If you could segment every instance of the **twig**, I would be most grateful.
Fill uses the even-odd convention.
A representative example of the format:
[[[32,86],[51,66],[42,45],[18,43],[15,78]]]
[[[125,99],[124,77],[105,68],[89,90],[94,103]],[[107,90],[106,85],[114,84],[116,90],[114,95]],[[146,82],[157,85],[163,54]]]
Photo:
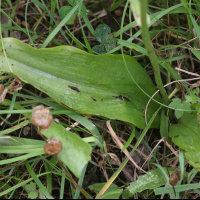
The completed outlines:
[[[176,67],[175,69],[179,71],[181,71],[188,74],[195,76],[200,77],[200,75],[199,74],[186,71],[187,70],[180,69]]]
[[[107,120],[106,124],[109,130],[109,132],[111,135],[113,140],[117,145],[122,150],[124,146],[116,135],[116,134],[112,128],[109,120],[108,122]],[[137,169],[143,171],[141,172],[148,173],[145,171],[137,165],[137,164],[132,158],[126,148],[125,150],[123,150],[124,153],[134,165]]]
[[[160,139],[158,143],[156,145],[150,154],[148,158],[143,164],[141,168],[143,168],[143,167],[151,156],[152,154],[160,143],[163,142],[164,142],[164,138]],[[179,157],[179,153],[178,155],[177,153],[169,143],[165,140],[166,144],[176,157]]]

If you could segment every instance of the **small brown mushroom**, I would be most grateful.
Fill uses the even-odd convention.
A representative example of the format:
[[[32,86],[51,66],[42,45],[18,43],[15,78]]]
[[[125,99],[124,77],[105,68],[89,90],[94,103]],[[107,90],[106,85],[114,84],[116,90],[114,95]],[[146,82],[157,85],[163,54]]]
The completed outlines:
[[[32,123],[40,128],[40,130],[46,130],[50,127],[53,122],[53,117],[48,109],[44,109],[46,108],[42,105],[38,105],[40,106],[36,106],[33,110],[32,115]]]
[[[169,179],[169,184],[174,187],[175,186],[177,185],[180,180],[180,173],[176,168],[176,172],[175,170],[171,175]]]
[[[62,144],[59,140],[52,138],[51,138],[49,142],[48,140],[48,143],[44,145],[44,150],[46,154],[51,155],[55,155],[59,153],[62,149]]]
[[[121,10],[115,10],[114,12],[116,16],[120,16],[119,17],[123,15],[121,14],[123,14]]]

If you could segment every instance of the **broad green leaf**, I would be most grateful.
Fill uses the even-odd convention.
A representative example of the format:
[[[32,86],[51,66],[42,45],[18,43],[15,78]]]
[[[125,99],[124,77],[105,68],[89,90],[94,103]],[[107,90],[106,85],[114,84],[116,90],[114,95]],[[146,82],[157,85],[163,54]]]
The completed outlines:
[[[35,183],[31,181],[31,182],[24,187],[28,190],[35,190],[36,188],[36,183]]]
[[[197,102],[199,99],[199,97],[195,95],[198,95],[199,93],[199,88],[194,89],[196,90],[190,91],[190,94],[185,96],[187,102],[191,102],[192,104],[197,103]]]
[[[74,7],[74,6],[80,2],[80,0],[68,0],[69,4]],[[83,18],[83,14],[84,16],[87,12],[86,7],[83,5],[81,5],[81,15]]]
[[[189,110],[191,110],[191,106],[190,108],[191,104],[189,102],[183,101],[182,103],[181,99],[177,98],[174,98],[170,104],[169,103],[169,107],[176,109]],[[178,119],[183,116],[184,111],[179,110],[175,110],[175,114]]]
[[[98,42],[103,43],[101,44],[106,44],[107,42],[106,37],[111,31],[110,27],[108,25],[104,24],[100,24],[96,29],[95,32],[95,36]]]
[[[190,112],[192,113],[185,112],[182,117],[178,120],[178,124],[173,124],[170,128],[169,136],[171,137],[173,142],[182,149],[185,150],[185,154],[187,161],[188,159],[189,164],[196,168],[196,169],[200,171],[200,148],[199,144],[200,138],[200,128],[198,124],[197,115],[197,111]]]
[[[105,54],[106,53],[105,46],[101,44],[102,45],[96,45],[91,49],[95,52],[93,53],[101,54]]]
[[[33,192],[28,193],[28,198],[33,199],[37,199],[38,195],[39,194],[35,191],[31,191]]]
[[[197,113],[197,116],[198,126],[200,126],[200,104],[198,103],[199,104],[195,104],[192,106],[196,109]]]
[[[133,124],[142,129],[146,126],[143,114],[143,108],[145,108],[149,99],[136,85],[132,80],[124,65],[122,55],[116,55],[108,54],[95,56],[73,47],[69,46],[63,46],[52,48],[40,49],[36,49],[14,38],[6,38],[1,41],[3,41],[9,65],[2,50],[2,44],[0,44],[0,71],[5,72],[11,72],[25,82],[30,84],[47,94],[61,103],[79,112],[87,114],[104,116],[108,118],[122,120]],[[156,88],[153,84],[150,78],[146,72],[135,59],[129,56],[125,56],[126,62],[132,76],[144,91],[151,96],[156,92]],[[148,122],[159,106],[151,100],[147,114],[147,120]],[[158,115],[151,126],[159,128],[160,116]],[[162,102],[158,93],[155,98],[155,100]]]
[[[106,51],[108,52],[113,49],[114,49],[114,48],[116,45],[116,38],[112,35],[110,34],[106,36],[105,39],[107,42],[105,46],[106,47]]]
[[[62,162],[66,164],[69,169],[76,175],[74,176],[80,177],[83,169],[88,162],[91,158],[90,155],[92,151],[92,149],[89,144],[82,140],[79,136],[74,133],[67,131],[61,124],[57,124],[54,122],[49,129],[45,131],[40,132],[50,139],[52,136],[62,142],[63,148],[61,152],[58,155]],[[36,144],[41,144],[40,149],[38,148],[33,153],[34,147],[33,149],[28,148],[32,153],[31,153],[11,159],[0,161],[0,164],[4,164],[14,162],[32,157],[44,154],[43,145],[44,147],[44,141],[38,141]],[[35,147],[35,140],[29,140],[20,138],[16,138],[12,138],[24,144],[29,144],[28,141],[30,141]],[[25,110],[22,106],[15,102],[14,106],[16,109]],[[27,145],[19,145],[14,148],[19,150],[24,148],[25,150]],[[28,113],[27,112],[26,116],[30,117],[32,116]],[[14,145],[17,145],[17,142],[14,141]],[[10,102],[7,100],[5,100],[6,103]],[[9,142],[7,138],[6,137],[7,142]],[[6,147],[3,148],[6,149]],[[95,125],[94,128],[95,130]]]
[[[147,189],[153,189],[161,186],[166,184],[165,180],[162,173],[160,169],[155,169],[157,170],[153,170],[144,175],[138,177],[137,181],[133,182],[124,190],[123,195],[123,199],[127,199],[132,197],[134,194],[138,192],[139,193]],[[168,171],[171,172],[172,172],[176,170],[173,168],[168,168]],[[166,171],[167,173],[167,169],[166,168],[162,168]]]
[[[121,194],[122,194],[123,189],[122,191],[122,189],[117,189],[119,190],[116,190],[106,194],[99,198],[100,199],[119,199]]]
[[[106,191],[99,199],[119,199],[119,197],[122,193],[122,189],[119,189],[117,185],[113,184],[111,184],[109,188]],[[88,187],[91,190],[97,194],[99,193],[99,192],[103,187],[106,183],[97,183],[95,184],[94,184]]]
[[[45,136],[50,139],[52,137],[62,142],[62,146],[63,146],[62,150],[58,155],[58,156],[68,167],[77,177],[80,177],[83,169],[87,163],[88,163],[91,158],[90,153],[91,155],[92,149],[89,144],[85,142],[77,135],[71,132],[66,130],[63,126],[54,122],[48,130],[42,131],[40,132]]]
[[[87,187],[89,188],[89,189],[95,193],[98,194],[99,192],[103,187],[106,183],[96,183]],[[104,194],[106,194],[113,191],[118,190],[118,186],[114,184],[111,184],[109,188],[108,188]]]
[[[104,44],[107,52],[111,50],[115,47],[116,43],[116,39],[111,33],[110,35],[111,30],[110,27],[104,24],[100,24],[96,29],[95,32],[95,36],[97,40],[98,41],[102,44]]]
[[[70,6],[65,6],[61,7],[59,11],[59,16],[62,18],[60,19],[64,19],[72,9],[72,7]],[[67,24],[69,25],[74,24],[75,18],[76,18],[76,14],[73,14],[66,23]]]
[[[186,98],[186,102],[192,102],[192,100],[193,100],[191,96],[187,95],[184,97]]]
[[[80,0],[68,0],[68,1],[71,6],[75,6],[79,1],[80,3]]]

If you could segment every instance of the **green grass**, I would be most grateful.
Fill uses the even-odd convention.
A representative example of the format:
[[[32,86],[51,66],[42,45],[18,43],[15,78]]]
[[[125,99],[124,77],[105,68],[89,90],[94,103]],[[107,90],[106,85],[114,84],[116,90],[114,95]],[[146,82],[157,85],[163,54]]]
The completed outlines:
[[[72,198],[70,199],[102,197],[108,191],[115,196],[119,191],[110,189],[113,183],[117,185],[119,189],[127,189],[130,182],[124,175],[124,171],[128,172],[133,171],[133,177],[144,175],[142,173],[127,167],[131,165],[129,159],[123,156],[126,149],[131,155],[136,151],[141,153],[141,161],[139,165],[143,164],[145,160],[144,156],[149,159],[144,170],[147,172],[157,168],[161,170],[166,184],[159,187],[132,194],[132,196],[143,198],[159,198],[163,195],[167,198],[191,198],[199,194],[199,171],[193,166],[185,153],[184,149],[180,149],[175,141],[169,134],[169,129],[180,122],[173,113],[176,108],[172,110],[169,105],[170,99],[179,98],[184,102],[185,94],[189,95],[192,89],[187,82],[179,82],[184,79],[193,79],[193,75],[176,71],[175,67],[198,74],[200,39],[199,17],[200,13],[199,0],[191,1],[184,0],[180,1],[166,1],[160,0],[148,2],[147,10],[143,7],[141,18],[145,19],[146,10],[150,17],[150,29],[145,21],[140,28],[133,17],[132,12],[129,8],[129,1],[119,0],[108,1],[102,0],[93,1],[81,0],[76,4],[71,1],[62,1],[54,0],[44,1],[33,0],[20,4],[19,0],[13,3],[9,0],[5,0],[0,3],[2,17],[6,16],[8,20],[2,24],[0,29],[1,37],[9,37],[15,29],[21,36],[21,40],[35,48],[48,48],[63,45],[73,46],[95,55],[99,52],[93,52],[92,48],[99,43],[95,36],[95,31],[98,25],[105,23],[110,27],[117,42],[114,48],[110,50],[107,54],[121,54],[124,61],[124,66],[131,76],[124,55],[129,55],[135,58],[151,77],[154,83],[160,90],[164,101],[162,103],[155,100],[145,92],[145,88],[140,87],[132,76],[131,79],[149,99],[158,103],[157,109],[151,119],[143,130],[133,126],[128,123],[112,119],[111,123],[113,130],[124,146],[121,150],[109,133],[106,123],[109,119],[102,116],[91,116],[73,110],[35,88],[28,83],[23,82],[23,89],[8,93],[4,101],[0,105],[0,184],[0,197],[5,198],[28,198],[32,195],[26,186],[32,182],[36,185],[34,189],[34,195],[43,195],[48,199],[55,198]],[[64,163],[63,166],[56,157],[44,154],[43,147],[45,143],[32,123],[31,116],[34,107],[41,103],[51,110],[51,114],[66,128],[83,139],[93,149],[92,160],[83,169],[78,180]],[[171,166],[180,170],[180,182],[173,188],[168,185],[170,176],[163,168]],[[8,88],[14,77],[12,73],[1,72],[0,83]],[[151,129],[151,123],[162,108],[162,121],[160,129]],[[66,5],[71,5],[72,9],[62,20],[59,15],[59,9]],[[161,144],[161,151],[158,146],[149,158],[150,153],[162,136],[166,136],[169,145]],[[94,192],[89,190],[88,186],[97,183],[105,183],[104,187]],[[93,14],[103,8],[107,10],[107,17],[98,17]],[[75,14],[77,18],[74,25],[67,25],[67,21]],[[199,87],[197,80],[193,80],[189,82],[195,87]],[[23,134],[26,126],[31,127],[28,135]],[[87,14],[82,14],[83,6],[89,9]],[[121,16],[116,15],[115,10],[123,11]],[[173,149],[179,153],[179,159],[173,153]],[[178,81],[166,87],[163,86],[174,81]],[[21,21],[21,25],[17,23],[17,19]],[[13,73],[12,67],[9,63],[10,68]],[[78,32],[74,30],[81,28]]]

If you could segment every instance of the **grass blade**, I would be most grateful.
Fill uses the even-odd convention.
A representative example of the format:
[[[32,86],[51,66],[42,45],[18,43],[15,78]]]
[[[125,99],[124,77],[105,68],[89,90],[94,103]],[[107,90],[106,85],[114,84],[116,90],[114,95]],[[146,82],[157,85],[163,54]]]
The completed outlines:
[[[69,13],[59,24],[51,33],[46,39],[42,45],[41,48],[45,48],[49,43],[55,36],[66,23],[69,19],[75,12],[79,7],[80,3],[80,1]]]
[[[133,130],[129,138],[126,143],[123,147],[121,151],[122,152],[128,148],[132,141],[135,136],[135,127],[133,127]]]
[[[181,192],[189,190],[192,190],[200,188],[200,183],[196,183],[194,184],[178,185],[174,187],[175,191],[177,192]],[[170,185],[169,187],[165,187],[154,189],[155,195],[160,195],[168,193],[173,193],[173,189]]]
[[[26,159],[25,164],[27,169],[30,174],[34,180],[35,182],[46,197],[46,198],[51,199],[53,198],[48,192],[47,190],[43,185],[39,179],[36,175],[35,173],[31,168],[31,166],[30,166],[28,161]]]
[[[95,199],[97,199],[101,197],[109,187],[114,181],[125,166],[128,162],[129,160],[127,157],[126,159],[118,169],[112,176],[101,190],[98,194]],[[147,132],[154,120],[161,108],[161,106],[154,114],[148,124],[143,131],[136,144],[134,148],[131,152],[130,155],[132,155],[143,139]]]

